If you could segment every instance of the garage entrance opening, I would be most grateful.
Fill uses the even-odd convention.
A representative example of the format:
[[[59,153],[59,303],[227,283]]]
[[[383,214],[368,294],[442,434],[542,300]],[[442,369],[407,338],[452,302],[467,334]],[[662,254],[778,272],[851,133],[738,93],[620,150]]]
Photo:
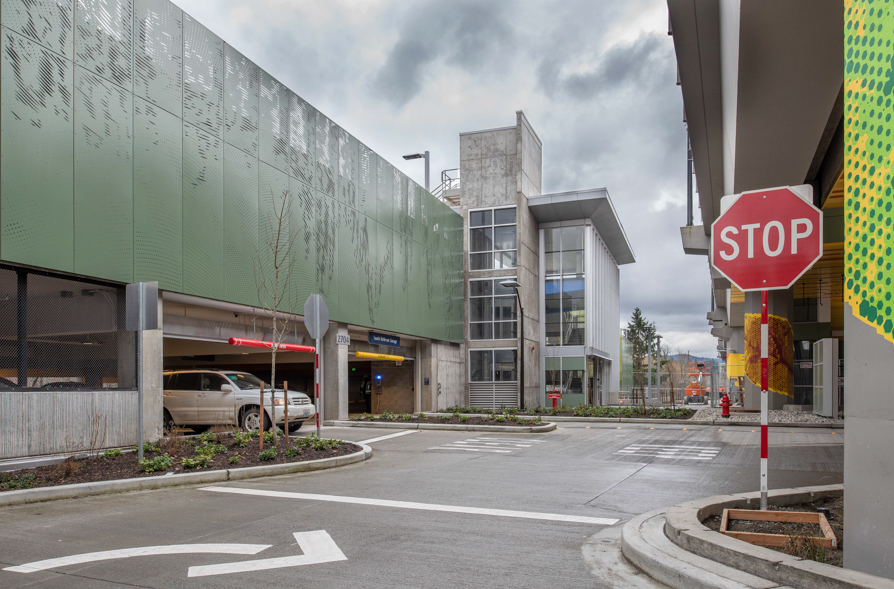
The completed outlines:
[[[414,363],[411,359],[398,362],[387,360],[367,360],[351,355],[349,359],[348,375],[349,391],[349,413],[354,414],[364,413],[381,414],[387,411],[398,414],[415,412],[415,376]]]

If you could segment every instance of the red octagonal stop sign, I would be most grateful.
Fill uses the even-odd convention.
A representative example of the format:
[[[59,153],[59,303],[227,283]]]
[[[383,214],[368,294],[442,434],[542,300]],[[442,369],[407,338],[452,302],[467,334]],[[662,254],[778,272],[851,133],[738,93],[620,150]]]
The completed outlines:
[[[711,244],[711,264],[742,291],[788,289],[822,256],[822,211],[803,199],[790,188],[783,187],[742,193],[736,197],[734,201],[712,225]]]

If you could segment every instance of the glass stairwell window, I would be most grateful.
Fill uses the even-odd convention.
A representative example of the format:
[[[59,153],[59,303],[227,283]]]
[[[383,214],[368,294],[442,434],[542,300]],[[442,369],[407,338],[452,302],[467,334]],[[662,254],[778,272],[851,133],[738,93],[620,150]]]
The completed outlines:
[[[544,230],[545,290],[545,316],[546,346],[576,345],[585,345],[585,318],[584,225],[571,227],[549,228]]]
[[[515,278],[501,277],[502,278],[473,280],[469,280],[469,340],[486,340],[517,339],[517,324],[518,316],[516,296],[512,288],[503,287],[500,282]]]
[[[517,253],[516,208],[506,208],[475,210],[469,212],[470,242],[470,270],[512,269],[517,267]]]

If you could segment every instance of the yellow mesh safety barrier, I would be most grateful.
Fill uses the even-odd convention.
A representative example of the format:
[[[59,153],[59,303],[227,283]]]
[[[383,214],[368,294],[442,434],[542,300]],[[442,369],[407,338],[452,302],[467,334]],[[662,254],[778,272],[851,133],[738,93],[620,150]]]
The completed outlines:
[[[769,314],[768,389],[773,392],[793,397],[793,333],[791,325],[787,319]],[[757,386],[761,386],[761,314],[750,314],[745,314],[745,372],[748,379]]]

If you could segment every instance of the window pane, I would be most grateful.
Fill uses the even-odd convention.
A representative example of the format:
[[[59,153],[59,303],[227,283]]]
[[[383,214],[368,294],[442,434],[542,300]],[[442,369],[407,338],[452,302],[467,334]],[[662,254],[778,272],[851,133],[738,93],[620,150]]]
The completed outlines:
[[[470,380],[473,382],[491,382],[493,379],[493,352],[490,350],[485,350],[481,351],[470,351]]]
[[[508,252],[499,252],[494,254],[494,259],[495,269],[509,269],[516,268],[516,251],[510,251]]]
[[[481,228],[479,229],[472,229],[470,233],[470,251],[474,252],[491,251],[493,250],[493,228]]]
[[[560,228],[554,228],[552,229],[544,229],[544,252],[548,253],[551,252],[557,252],[561,250],[560,232]]]
[[[580,275],[584,274],[584,251],[564,251],[562,254],[562,275]]]
[[[560,252],[554,252],[550,253],[545,253],[545,269],[546,275],[556,275],[560,274],[561,270],[560,264],[561,256]]]
[[[470,212],[470,227],[476,227],[487,226],[492,224],[491,219],[491,213],[490,209],[485,211],[476,211]]]
[[[576,370],[563,370],[562,373],[563,386],[562,395],[571,394],[583,394],[583,383],[584,371]]]
[[[493,319],[492,299],[488,297],[484,298],[478,298],[470,299],[470,304],[469,317],[471,322],[490,321]]]
[[[561,345],[561,323],[546,323],[545,325],[546,345],[553,346]]]
[[[581,299],[585,294],[585,283],[583,277],[577,278],[565,278],[562,282],[562,289],[563,295]]]
[[[517,322],[513,321],[509,322],[503,322],[495,323],[494,326],[495,335],[494,339],[517,339],[518,335],[517,330]]]
[[[584,299],[566,296],[562,298],[562,310],[566,321],[574,317],[578,318],[572,320],[583,321],[584,305]]]
[[[556,295],[552,295],[545,298],[545,315],[544,320],[548,323],[560,323],[561,307],[561,299]]]
[[[177,377],[174,390],[179,390],[200,391],[200,373],[179,373]]]
[[[499,250],[516,250],[516,226],[512,226],[498,227],[494,228],[494,249]]]
[[[492,295],[492,281],[490,280],[469,281],[470,289],[470,297],[484,296],[488,296]]]
[[[494,380],[499,381],[517,381],[516,359],[517,355],[517,350],[494,350],[494,363],[495,373]]]
[[[584,323],[580,323],[567,323],[563,325],[563,345],[584,345]]]
[[[494,300],[494,320],[517,320],[517,299],[514,297],[496,297]]]
[[[584,226],[575,226],[573,227],[564,227],[561,229],[562,233],[562,250],[566,252],[573,250],[584,250],[583,240],[584,242]]]
[[[470,340],[488,340],[493,339],[492,333],[493,323],[470,323]]]
[[[222,376],[211,373],[202,374],[202,391],[220,391],[222,385],[229,384]]]
[[[470,270],[481,270],[492,269],[493,265],[493,254],[489,253],[485,254],[470,254]]]
[[[507,209],[500,209],[494,210],[494,225],[499,225],[516,224],[516,208],[509,208]]]
[[[502,277],[494,280],[494,295],[500,295],[515,296],[515,292],[514,288],[510,287],[502,286],[501,282],[508,281],[514,281],[517,279],[514,277]]]

